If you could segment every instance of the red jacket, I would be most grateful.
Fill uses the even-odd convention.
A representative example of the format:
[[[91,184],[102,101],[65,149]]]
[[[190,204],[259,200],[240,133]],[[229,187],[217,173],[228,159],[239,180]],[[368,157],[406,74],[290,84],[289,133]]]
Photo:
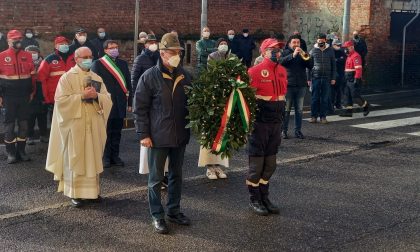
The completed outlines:
[[[0,80],[1,96],[10,97],[10,96],[17,97],[21,97],[27,95],[35,94],[36,89],[35,86],[35,68],[32,59],[31,53],[21,50],[17,51],[12,48],[10,48],[0,53]]]
[[[360,55],[355,51],[352,51],[348,56],[346,60],[345,67],[345,72],[355,72],[354,78],[357,79],[361,79],[362,77],[362,60]]]
[[[69,54],[66,61],[59,55],[57,51],[49,55],[43,60],[38,70],[38,79],[42,84],[42,88],[45,101],[46,104],[54,104],[54,97],[57,85],[60,78],[63,74],[72,68],[76,64],[74,58],[74,54]]]
[[[251,79],[251,86],[257,89],[256,94],[257,99],[260,99],[268,101],[273,101],[284,100],[287,90],[287,72],[285,68],[279,64],[275,63],[269,59],[265,58],[261,63],[255,66],[251,67],[248,71],[249,75]]]

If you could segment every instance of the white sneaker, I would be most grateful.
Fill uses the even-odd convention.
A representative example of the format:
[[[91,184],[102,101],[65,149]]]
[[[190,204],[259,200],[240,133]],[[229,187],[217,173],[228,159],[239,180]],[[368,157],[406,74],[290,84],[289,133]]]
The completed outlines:
[[[215,168],[208,167],[210,168],[207,168],[206,176],[211,180],[214,180],[218,178],[214,169]]]
[[[220,167],[221,166],[216,166],[218,167],[214,168],[214,170],[216,174],[218,177],[218,178],[222,178],[223,179],[227,178],[227,176],[224,172]]]

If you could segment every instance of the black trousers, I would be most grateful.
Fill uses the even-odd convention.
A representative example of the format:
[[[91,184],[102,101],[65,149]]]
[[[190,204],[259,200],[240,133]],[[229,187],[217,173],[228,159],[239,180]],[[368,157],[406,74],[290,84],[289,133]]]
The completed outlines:
[[[361,93],[361,83],[357,83],[352,79],[347,79],[346,83],[345,92],[346,99],[345,104],[348,107],[352,107],[355,102],[360,106],[363,106],[365,102],[365,99],[363,99],[360,93]]]
[[[255,122],[253,131],[249,138],[249,146],[248,150],[249,158],[249,166],[247,178],[247,184],[255,187],[259,185],[259,183],[268,183],[268,181],[276,170],[276,155],[278,151],[278,148],[281,142],[281,137],[282,123],[269,123]]]
[[[31,102],[30,105],[31,105],[30,109],[31,111],[30,116],[28,122],[28,137],[34,137],[34,134],[35,130],[34,130],[36,122],[37,122],[39,130],[40,136],[46,136],[47,134],[47,122],[48,106],[39,102],[38,103],[34,102]]]
[[[114,119],[108,119],[107,126],[107,139],[104,152],[104,159],[111,161],[113,161],[119,157],[120,144],[122,128],[123,128],[123,123],[124,119],[122,118],[116,118]]]
[[[26,139],[28,131],[29,107],[29,96],[22,97],[4,97],[5,119],[4,117],[5,135],[5,142],[13,142],[16,137],[22,140]],[[16,135],[15,131],[15,124],[17,120],[18,126],[18,131]]]

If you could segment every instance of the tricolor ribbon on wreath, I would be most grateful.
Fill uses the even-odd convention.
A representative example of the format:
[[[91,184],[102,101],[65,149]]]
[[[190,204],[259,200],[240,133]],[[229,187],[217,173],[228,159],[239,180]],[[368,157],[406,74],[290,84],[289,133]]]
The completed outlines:
[[[225,150],[228,140],[227,129],[230,119],[235,107],[238,107],[239,112],[241,119],[243,128],[247,133],[249,129],[250,115],[249,108],[240,89],[247,87],[247,84],[241,80],[239,76],[236,80],[230,79],[229,81],[233,87],[233,89],[225,106],[224,113],[221,120],[221,124],[218,130],[216,137],[213,142],[212,150],[218,152],[222,152]]]

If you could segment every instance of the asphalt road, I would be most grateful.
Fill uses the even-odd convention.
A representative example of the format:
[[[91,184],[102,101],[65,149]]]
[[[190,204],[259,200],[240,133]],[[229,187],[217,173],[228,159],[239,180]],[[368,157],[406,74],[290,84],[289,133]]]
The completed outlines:
[[[338,251],[420,251],[420,136],[414,135],[420,132],[420,116],[419,89],[414,91],[369,95],[369,101],[376,105],[373,112],[368,117],[337,121],[331,116],[331,122],[327,125],[303,123],[303,133],[308,137],[304,140],[292,138],[283,141],[277,160],[278,168],[271,182],[271,199],[281,207],[281,214],[265,217],[255,216],[249,211],[247,191],[244,183],[247,169],[247,157],[244,149],[232,158],[227,180],[210,181],[205,178],[203,169],[197,168],[198,146],[194,140],[188,146],[185,158],[182,208],[184,213],[192,219],[192,226],[183,227],[170,224],[171,234],[163,236],[153,233],[148,210],[146,183],[146,176],[138,174],[139,149],[134,130],[124,130],[122,142],[122,158],[127,162],[124,168],[111,167],[101,175],[103,202],[80,209],[71,208],[68,199],[56,192],[57,186],[51,174],[44,170],[47,146],[41,142],[29,147],[28,152],[34,161],[12,165],[5,164],[4,145],[0,154],[0,251]],[[393,128],[372,129],[389,125]]]

